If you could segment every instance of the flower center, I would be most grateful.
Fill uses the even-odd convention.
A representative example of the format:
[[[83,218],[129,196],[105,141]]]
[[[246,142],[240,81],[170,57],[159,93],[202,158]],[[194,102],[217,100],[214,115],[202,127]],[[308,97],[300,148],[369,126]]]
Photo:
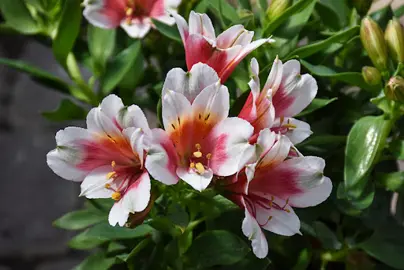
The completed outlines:
[[[204,157],[201,146],[198,142],[197,144],[195,144],[196,151],[193,152],[189,160],[189,168],[197,173],[201,175],[205,173],[205,170],[209,169],[210,164],[210,160],[213,154],[209,153],[207,153]]]

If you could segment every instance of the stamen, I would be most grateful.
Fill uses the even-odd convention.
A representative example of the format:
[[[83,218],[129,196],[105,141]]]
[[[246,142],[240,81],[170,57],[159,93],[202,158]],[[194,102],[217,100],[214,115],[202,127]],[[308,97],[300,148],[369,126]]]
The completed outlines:
[[[202,163],[199,162],[195,164],[195,167],[197,171],[199,174],[203,174],[205,171],[205,169]]]
[[[198,142],[196,145],[195,143],[195,148],[199,151],[201,148],[201,146]]]
[[[117,201],[121,199],[121,193],[119,192],[114,192],[111,197],[112,197],[113,200]]]
[[[126,9],[126,16],[131,16],[133,12],[133,9],[129,7]]]
[[[298,127],[297,126],[293,124],[288,123],[288,124],[283,125],[283,127],[290,129],[294,129]]]
[[[107,174],[107,179],[111,179],[115,177],[116,176],[116,172],[114,171],[110,172]]]
[[[207,160],[211,159],[212,155],[213,154],[209,153],[206,155],[206,159],[209,159]]]
[[[112,160],[111,165],[113,168],[116,166],[116,162],[114,161],[113,162]]]
[[[284,116],[282,116],[281,115],[280,120],[281,126],[284,121]]]
[[[202,157],[202,153],[199,151],[195,152],[193,154],[194,157],[198,158]]]
[[[194,167],[195,169],[195,163],[193,162],[191,162],[189,167],[193,169]]]
[[[107,183],[106,185],[105,183],[105,188],[108,189],[112,188],[111,187],[111,185]]]
[[[269,216],[267,222],[271,221],[273,217],[274,216]]]

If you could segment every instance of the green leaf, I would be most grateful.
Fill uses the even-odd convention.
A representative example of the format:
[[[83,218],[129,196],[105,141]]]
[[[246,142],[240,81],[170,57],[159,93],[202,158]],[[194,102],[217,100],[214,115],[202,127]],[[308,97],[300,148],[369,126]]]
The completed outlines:
[[[228,3],[228,1],[222,0],[217,0],[213,1],[209,1],[209,5],[217,12],[219,12],[219,14],[221,14],[232,23],[238,22],[239,18],[239,17],[236,10],[233,6]]]
[[[65,1],[62,12],[60,20],[58,26],[56,36],[53,42],[52,46],[55,57],[61,65],[65,67],[68,54],[72,51],[74,45],[80,31],[81,20],[82,16],[81,4],[82,0],[68,0],[70,1]]]
[[[377,229],[375,233],[366,241],[360,244],[359,248],[360,247],[370,255],[388,265],[397,269],[404,269],[404,262],[403,258],[404,250],[404,227],[400,226],[393,220],[389,220],[388,224],[381,227]]]
[[[327,227],[324,223],[318,221],[314,221],[316,222],[313,222],[312,226],[315,230],[316,236],[320,241],[322,243],[322,247],[325,249],[330,250],[337,250],[341,249],[342,245],[333,231]]]
[[[249,252],[244,258],[235,264],[230,265],[219,268],[221,270],[244,270],[248,269],[255,270],[264,270],[269,269],[268,266],[270,265],[271,261],[267,258],[260,259],[255,256],[252,252]]]
[[[383,187],[387,190],[395,192],[402,191],[403,191],[404,185],[404,172],[395,172],[391,173],[377,173],[375,177],[375,181],[378,185]]]
[[[382,94],[377,97],[370,99],[371,102],[375,105],[381,110],[384,112],[389,114],[392,113],[392,109],[390,105],[391,103],[391,101],[386,98],[383,91],[380,93]]]
[[[51,121],[59,121],[76,120],[80,120],[85,119],[87,114],[87,110],[84,109],[80,106],[68,99],[63,99],[56,110],[48,112],[42,112],[42,115],[46,118]]]
[[[117,86],[127,73],[135,62],[137,57],[140,55],[141,46],[140,41],[135,41],[133,44],[118,54],[107,66],[107,68],[103,78],[102,85],[102,91],[104,95],[108,94]]]
[[[88,270],[92,269],[103,270],[108,270],[109,268],[115,264],[115,258],[108,258],[104,252],[98,252],[96,253],[91,255],[84,260],[80,265],[76,266],[73,270]]]
[[[311,261],[311,257],[312,255],[309,249],[303,249],[300,253],[296,263],[292,269],[293,270],[304,270],[308,269],[309,266]]]
[[[342,43],[348,40],[359,33],[359,26],[355,26],[353,27],[348,29],[337,33],[334,35],[324,40],[320,41],[304,46],[300,47],[296,49],[290,53],[289,54],[287,58],[298,55],[301,58],[305,58],[314,54],[320,51],[327,49],[331,44],[338,43]]]
[[[344,26],[346,25],[348,21],[349,11],[350,11],[348,5],[347,7],[346,1],[325,0],[320,0],[320,2],[321,4],[326,6],[330,9],[337,15],[337,19],[338,23],[340,26]]]
[[[385,141],[391,129],[391,121],[384,119],[384,115],[380,116],[367,116],[360,119],[355,123],[348,135],[345,153],[344,178],[345,189],[347,197],[354,198],[361,196],[363,190],[367,183],[368,176],[371,171],[380,151],[384,148]]]
[[[182,43],[181,37],[179,33],[178,29],[176,25],[170,26],[159,21],[155,19],[152,19],[153,23],[158,31],[165,36],[180,43]]]
[[[126,262],[132,259],[142,250],[146,247],[152,242],[151,238],[147,238],[145,239],[144,239],[137,244],[127,256],[125,256],[121,257],[122,260]]]
[[[251,5],[249,1],[250,0],[238,0],[239,5],[244,9],[249,10],[251,10]]]
[[[355,197],[350,196],[346,190],[343,183],[338,184],[337,195],[338,201],[341,211],[346,214],[355,216],[360,214],[363,210],[367,208],[373,203],[375,195],[375,188],[373,182],[368,182],[366,186],[362,188],[359,195],[355,194]]]
[[[376,21],[381,28],[381,29],[385,29],[389,20],[394,16],[394,14],[392,10],[391,5],[386,5],[386,6],[380,9],[379,9],[371,14],[369,15],[373,18],[372,19]]]
[[[268,24],[266,26],[263,31],[263,35],[266,36],[271,34],[284,22],[292,16],[302,11],[307,7],[312,4],[314,8],[315,1],[317,0],[301,0],[296,3],[287,9],[278,17],[272,21]]]
[[[59,78],[49,73],[34,66],[28,64],[22,61],[0,58],[0,64],[5,65],[27,74],[35,81],[43,85],[60,92],[66,94],[70,94],[69,85]]]
[[[226,231],[216,230],[205,232],[195,239],[193,243],[185,255],[188,261],[196,268],[205,268],[220,265],[230,265],[238,262],[244,258],[249,251],[249,249],[245,242],[241,240],[238,236]]]
[[[300,147],[315,146],[321,146],[323,147],[329,145],[335,145],[335,144],[339,145],[345,143],[346,139],[346,136],[332,135],[314,135],[309,138],[298,145],[299,149]]]
[[[53,222],[53,225],[56,227],[68,230],[80,230],[105,220],[107,219],[107,215],[103,212],[86,209],[84,210],[80,210],[71,212],[66,214]]]
[[[104,71],[107,60],[110,58],[114,51],[115,45],[116,33],[116,29],[105,29],[99,28],[89,24],[88,29],[87,35],[89,52],[91,54],[94,67],[96,74],[101,75]]]
[[[323,99],[315,98],[309,106],[303,111],[299,114],[296,116],[299,117],[312,113],[312,112],[322,108],[336,100],[337,100],[337,98],[327,99]]]
[[[171,220],[166,217],[157,217],[155,218],[154,218],[147,223],[149,225],[155,229],[162,232],[166,233],[174,237],[175,237],[179,236],[182,232],[179,226],[175,225]]]
[[[341,23],[339,20],[338,15],[332,8],[325,4],[320,1],[321,2],[317,2],[316,7],[316,11],[322,16],[319,16],[322,21],[327,27],[332,29],[335,30],[339,30],[341,27]]]
[[[35,34],[41,31],[41,30],[37,23],[33,18],[30,13],[23,0],[0,0],[0,9],[3,16],[5,20],[7,25],[20,32],[24,34]]]
[[[310,72],[311,73],[317,76],[324,77],[332,78],[349,84],[354,85],[366,90],[371,91],[373,94],[378,88],[370,85],[365,82],[361,73],[357,72],[348,72],[338,73],[331,69],[325,66],[319,65],[313,65],[302,59],[300,61],[304,67],[306,67]]]
[[[402,17],[404,14],[404,5],[401,5],[401,6],[393,11],[394,12],[394,16],[398,18]]]
[[[389,144],[389,149],[396,158],[400,160],[404,160],[404,140],[396,140]]]

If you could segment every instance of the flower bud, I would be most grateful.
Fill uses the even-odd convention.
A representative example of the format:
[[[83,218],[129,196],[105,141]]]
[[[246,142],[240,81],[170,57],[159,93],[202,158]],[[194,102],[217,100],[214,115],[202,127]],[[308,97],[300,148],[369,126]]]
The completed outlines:
[[[387,69],[387,48],[384,40],[383,33],[378,24],[369,17],[365,17],[362,21],[360,33],[361,40],[364,47],[367,52],[375,67],[382,71]]]
[[[373,86],[375,85],[379,85],[381,82],[381,75],[379,71],[376,68],[368,66],[366,66],[362,68],[362,75],[366,83]]]
[[[358,14],[362,16],[366,15],[372,4],[372,1],[368,0],[351,0],[354,7],[358,13]]]
[[[272,0],[270,5],[267,11],[267,15],[269,19],[269,20],[273,20],[278,17],[290,6],[292,1],[290,0]]]
[[[390,20],[387,26],[385,33],[385,40],[387,44],[390,54],[395,61],[400,62],[404,62],[404,31],[402,26],[398,20],[394,18],[394,19]]]
[[[391,78],[390,79],[384,90],[385,94],[388,99],[397,101],[404,102],[404,79],[399,76],[395,76]]]

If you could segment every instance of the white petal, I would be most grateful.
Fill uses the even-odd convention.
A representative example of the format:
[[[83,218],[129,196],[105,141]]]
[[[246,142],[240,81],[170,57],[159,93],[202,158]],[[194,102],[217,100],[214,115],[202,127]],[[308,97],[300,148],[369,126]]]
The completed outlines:
[[[176,20],[171,16],[168,14],[161,16],[155,18],[155,19],[168,25],[172,25],[175,24]]]
[[[186,21],[182,16],[178,14],[173,12],[172,15],[176,21],[177,27],[181,36],[181,38],[184,44],[185,44],[187,37],[188,39],[189,33],[189,29],[188,25]]]
[[[104,28],[115,28],[115,27],[105,15],[101,12],[102,10],[102,6],[100,5],[90,5],[86,6],[83,12],[84,17],[93,25],[97,27]]]
[[[312,132],[308,123],[292,118],[284,118],[282,123],[280,122],[280,118],[277,118],[271,128],[272,131],[279,132],[288,137],[293,144],[297,144],[303,141],[307,138],[312,134]]]
[[[259,147],[259,153],[260,155],[264,152],[270,149],[274,146],[275,142],[278,137],[276,133],[271,131],[267,128],[262,130],[261,130],[257,139],[257,144]]]
[[[116,121],[119,117],[119,113],[124,107],[122,100],[117,96],[112,94],[104,98],[101,103],[100,106],[102,112],[111,119]]]
[[[210,183],[213,177],[213,173],[211,169],[206,169],[203,174],[200,174],[188,168],[178,167],[177,170],[177,174],[180,178],[191,186],[196,190],[201,191],[207,188],[207,187]]]
[[[136,105],[132,105],[122,110],[120,116],[119,121],[123,128],[133,127],[138,128],[140,128],[146,133],[150,132],[150,130],[147,119],[146,119],[145,115],[140,107]]]
[[[199,34],[209,39],[210,40],[216,40],[215,32],[211,21],[209,17],[205,14],[196,13],[193,11],[191,11],[189,19],[189,33],[192,34]]]
[[[268,244],[266,238],[259,225],[255,219],[246,208],[245,211],[245,217],[242,223],[242,229],[243,233],[251,242],[253,251],[256,256],[261,259],[266,257],[268,253]]]
[[[178,177],[176,173],[177,161],[177,155],[173,144],[164,130],[158,129],[153,129],[152,132],[150,145],[148,149],[148,152],[145,163],[145,167],[153,178],[165,184],[170,185],[178,183]]]
[[[122,199],[122,203],[125,210],[129,211],[130,213],[141,212],[146,208],[148,204],[150,199],[151,183],[149,175],[146,171],[133,183],[129,186]]]
[[[271,89],[272,93],[276,93],[282,81],[283,75],[283,66],[282,61],[278,60],[278,55],[275,59],[271,69],[270,73],[264,86],[263,91],[266,94],[269,89]]]
[[[192,113],[192,108],[190,103],[185,96],[179,93],[173,91],[169,91],[163,96],[162,105],[162,114],[164,127],[167,132],[172,132],[176,129],[180,128],[181,124],[185,123],[187,119]]]
[[[169,71],[166,78],[163,88],[162,93],[163,97],[169,90],[184,94],[187,99],[192,103],[198,94],[206,87],[219,81],[219,78],[216,72],[209,65],[198,63],[193,65],[190,71],[186,72],[179,68],[175,68]]]
[[[278,136],[277,140],[273,146],[269,148],[264,148],[259,165],[260,167],[263,166],[273,166],[281,163],[287,158],[291,148],[292,144],[288,138],[287,137],[278,135]]]
[[[69,180],[79,182],[83,181],[85,177],[86,173],[76,168],[75,165],[70,163],[64,159],[65,155],[61,153],[58,149],[54,149],[47,154],[47,163],[54,173],[67,180]]]
[[[164,3],[164,5],[166,9],[168,8],[175,9],[181,4],[181,0],[165,0]]]
[[[112,207],[110,211],[108,219],[109,223],[111,226],[115,226],[117,224],[122,227],[124,226],[129,216],[129,211],[124,208],[122,202],[123,201],[117,201]]]
[[[81,184],[81,191],[80,196],[84,196],[90,199],[95,198],[111,198],[114,191],[105,187],[106,183],[111,184],[112,180],[107,177],[108,173],[112,171],[111,166],[103,166],[93,170],[89,173]]]
[[[260,39],[255,41],[254,41],[249,44],[248,45],[243,47],[243,49],[237,58],[236,61],[238,61],[243,58],[257,48],[266,43],[269,43],[274,41],[271,39]]]
[[[241,160],[241,156],[250,145],[248,141],[252,135],[254,130],[250,123],[240,118],[234,117],[226,119],[217,125],[215,127],[212,131],[210,139],[215,147],[212,152],[211,167],[215,175],[222,176],[228,176],[237,172]]]
[[[226,30],[217,37],[217,47],[221,49],[225,49],[231,47],[234,43],[234,42],[237,38],[244,30],[244,26],[242,25],[234,25]]]
[[[87,127],[89,131],[99,134],[104,134],[102,133],[112,136],[118,136],[122,133],[112,119],[109,118],[101,109],[101,107],[97,107],[90,110],[89,114],[88,112],[86,123],[87,121]]]
[[[89,140],[91,139],[91,135],[86,129],[78,127],[68,127],[64,129],[57,132],[55,138],[56,138],[56,142],[58,146],[71,147],[76,147],[78,142],[82,140]]]
[[[143,166],[144,148],[145,150],[144,140],[144,136],[145,136],[142,130],[143,129],[131,127],[124,130],[123,129],[123,133],[127,139],[129,141],[134,152],[138,154],[142,166]]]
[[[143,38],[150,30],[151,26],[151,22],[148,20],[143,20],[142,22],[138,21],[132,21],[131,24],[127,24],[126,22],[122,22],[121,25],[121,26],[127,33],[130,37],[135,38]]]

